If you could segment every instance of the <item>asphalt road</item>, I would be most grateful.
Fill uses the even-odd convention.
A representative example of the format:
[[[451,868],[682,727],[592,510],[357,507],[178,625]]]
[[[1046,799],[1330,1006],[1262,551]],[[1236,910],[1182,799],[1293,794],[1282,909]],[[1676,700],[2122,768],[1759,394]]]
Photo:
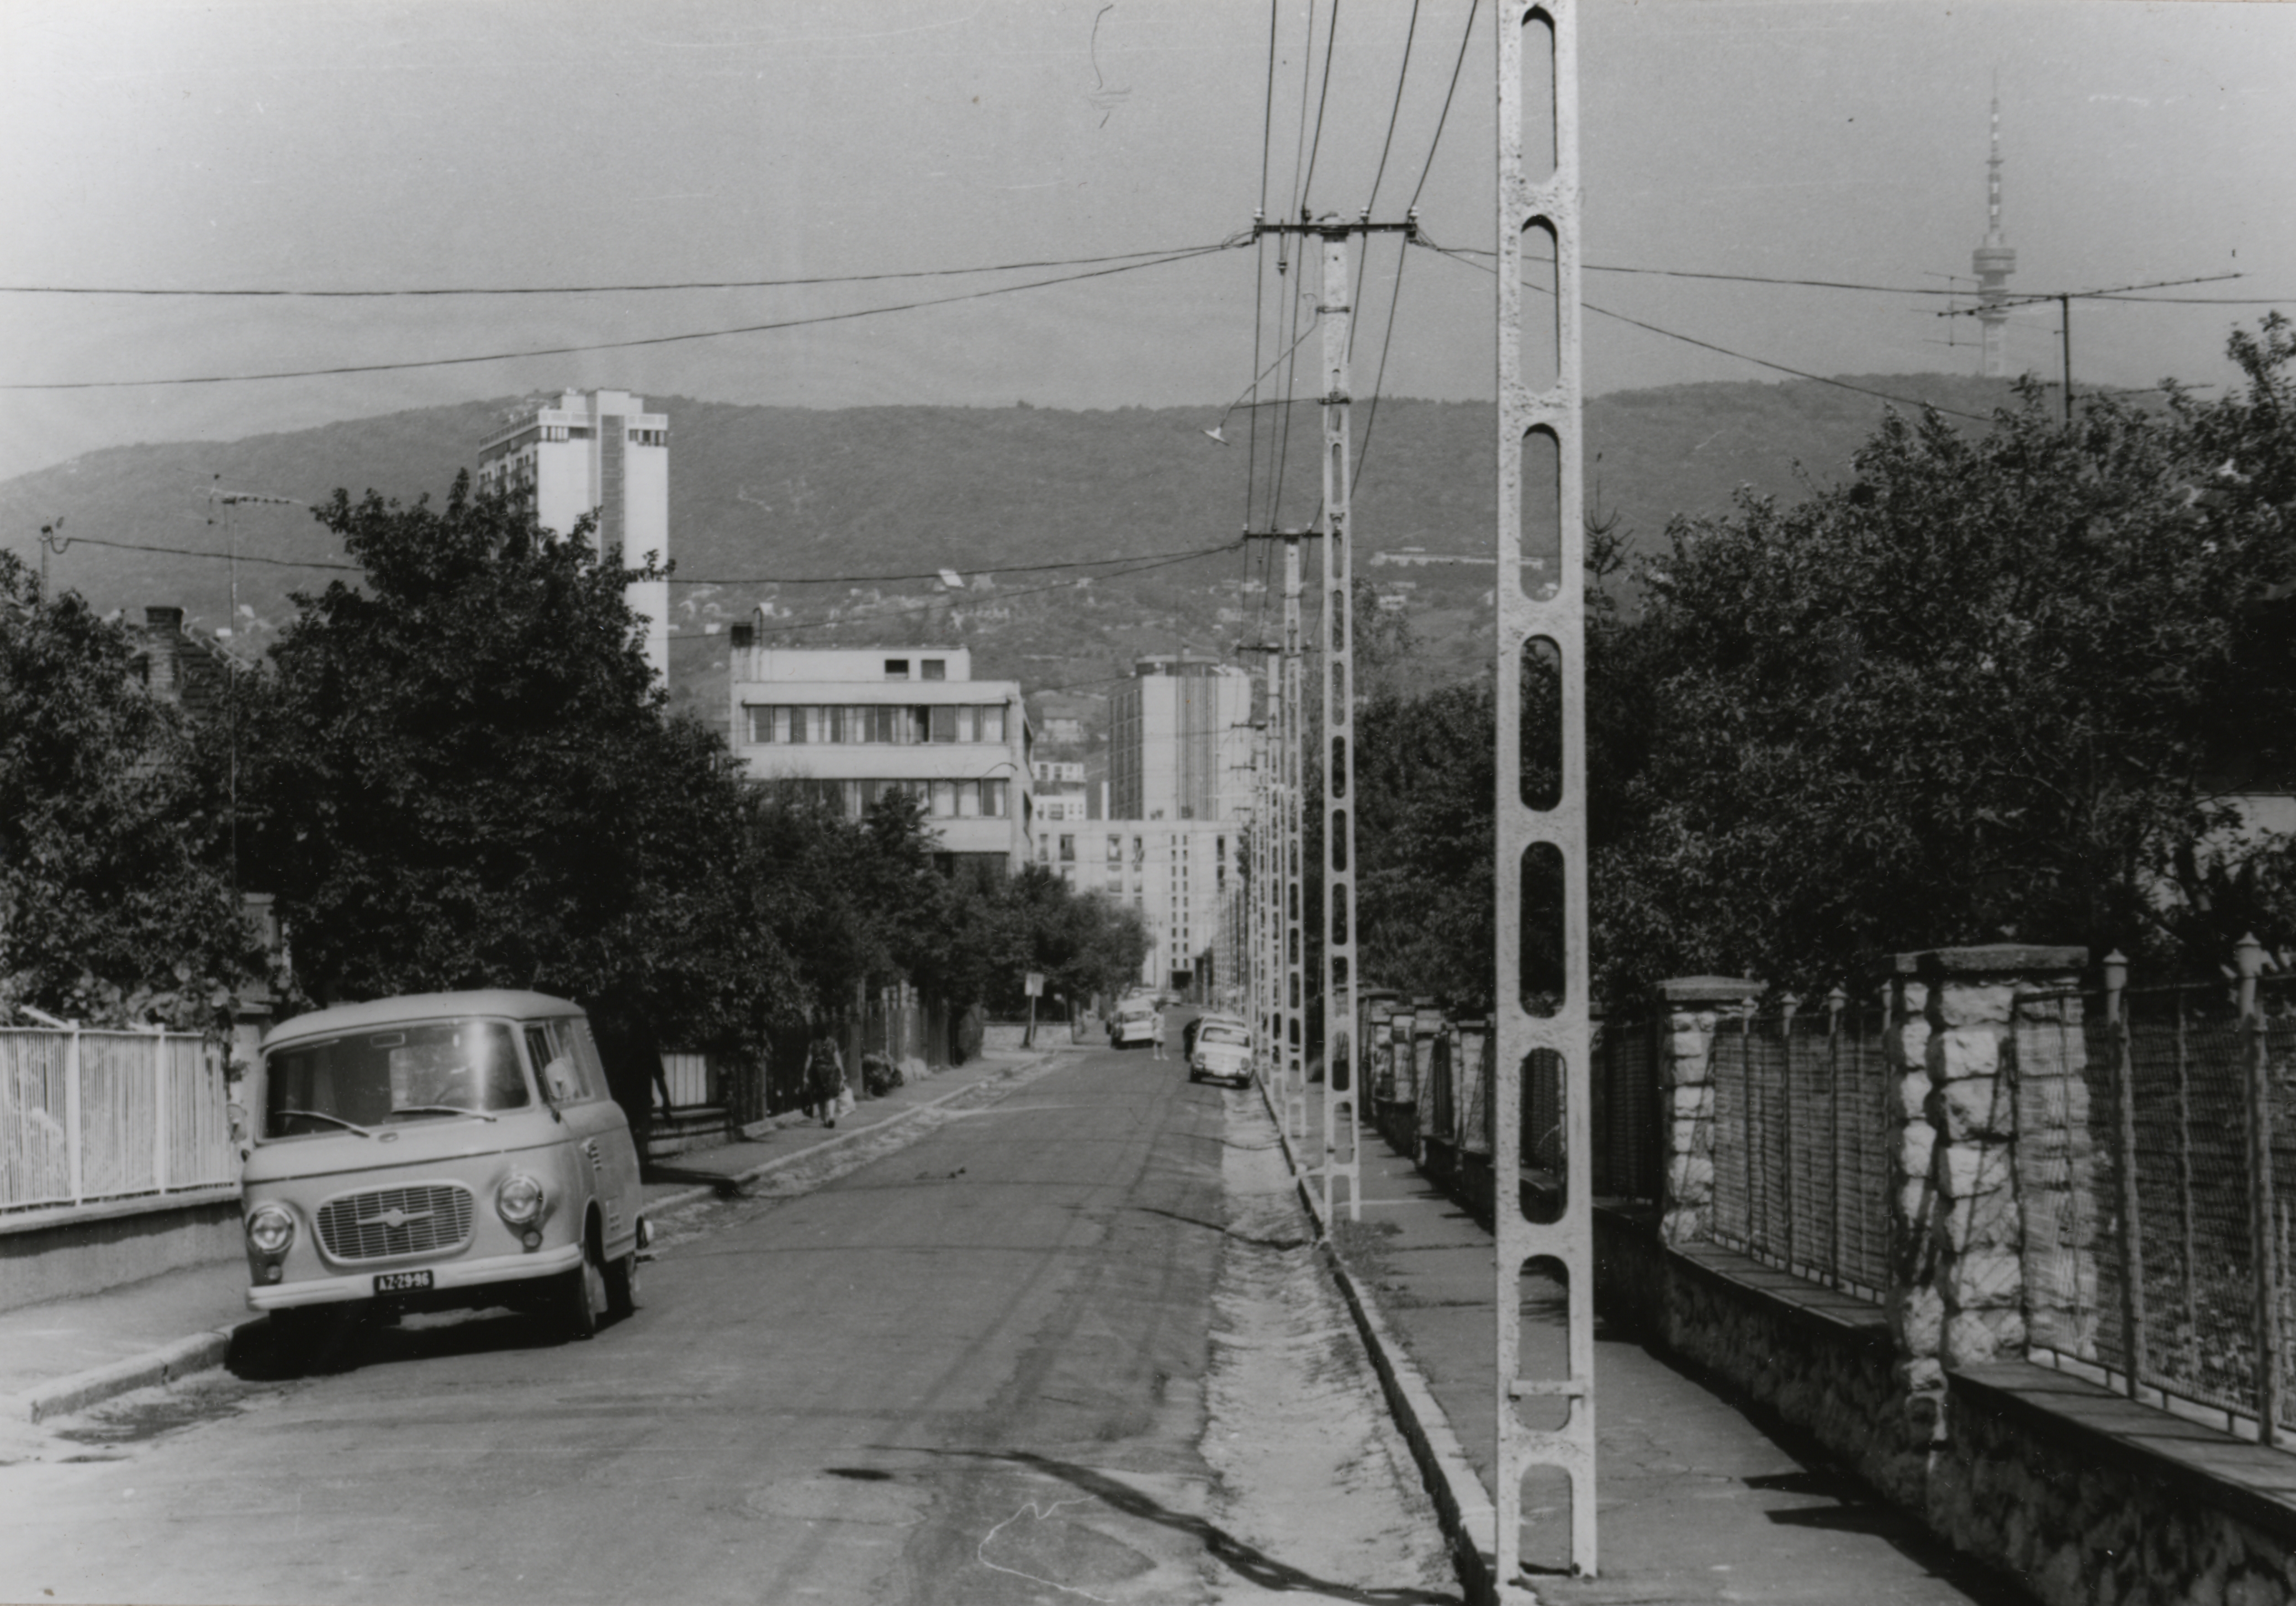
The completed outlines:
[[[806,1193],[716,1204],[671,1234],[645,1277],[645,1308],[586,1343],[562,1343],[512,1314],[362,1335],[321,1375],[223,1381],[149,1436],[94,1437],[86,1461],[0,1468],[0,1598],[12,1602],[988,1602],[1201,1600],[1215,1579],[1202,1536],[1210,1478],[1200,1456],[1210,1298],[1220,1244],[1222,1094],[1189,1086],[1177,1061],[1101,1049],[1071,1055],[992,1105],[921,1120],[925,1135]]]

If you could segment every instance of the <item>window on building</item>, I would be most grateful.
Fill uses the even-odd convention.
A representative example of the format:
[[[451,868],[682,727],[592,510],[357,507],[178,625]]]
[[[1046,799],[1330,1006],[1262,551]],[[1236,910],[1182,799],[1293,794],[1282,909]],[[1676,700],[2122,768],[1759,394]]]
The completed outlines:
[[[982,779],[979,783],[980,814],[985,816],[1000,818],[1007,817],[1009,809],[1009,782],[1003,778]]]
[[[964,743],[971,743],[975,741],[976,709],[970,705],[960,705],[955,708],[956,724],[955,741]]]
[[[956,741],[956,708],[949,705],[938,705],[930,709],[930,733],[928,740],[936,743],[950,743]]]
[[[794,706],[786,710],[789,716],[787,741],[793,744],[802,744],[808,742],[816,710],[808,707]],[[777,717],[776,723],[777,734],[783,727]]]
[[[1122,861],[1122,841],[1119,836],[1111,835],[1106,838],[1106,864],[1111,868],[1120,868]]]
[[[980,707],[979,712],[978,741],[984,742],[1003,743],[1007,740],[1005,709],[1002,704]]]
[[[893,680],[907,680],[910,676],[909,660],[906,659],[888,659],[883,660],[885,679]]]
[[[1073,834],[1062,833],[1059,839],[1061,861],[1065,864],[1072,864],[1076,858],[1076,839]]]
[[[1136,871],[1144,867],[1145,863],[1145,840],[1144,837],[1136,835],[1132,838],[1131,842],[1134,866]]]
[[[922,679],[927,681],[943,681],[947,679],[946,660],[939,659],[925,659],[921,661]]]

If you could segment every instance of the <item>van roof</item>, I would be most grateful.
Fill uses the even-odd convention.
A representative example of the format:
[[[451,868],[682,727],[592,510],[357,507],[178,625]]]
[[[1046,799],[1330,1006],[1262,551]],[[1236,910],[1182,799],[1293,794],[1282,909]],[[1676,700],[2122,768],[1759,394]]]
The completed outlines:
[[[402,996],[330,1007],[295,1017],[271,1028],[265,1036],[265,1045],[310,1037],[359,1029],[372,1026],[431,1019],[506,1016],[513,1018],[554,1016],[583,1012],[579,1004],[547,995],[518,989],[484,989],[467,991]]]

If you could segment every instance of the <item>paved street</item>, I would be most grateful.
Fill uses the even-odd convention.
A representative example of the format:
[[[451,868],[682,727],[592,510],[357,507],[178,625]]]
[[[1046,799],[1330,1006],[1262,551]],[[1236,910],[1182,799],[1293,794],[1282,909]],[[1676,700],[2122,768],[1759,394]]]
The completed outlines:
[[[117,1444],[93,1434],[86,1460],[0,1468],[0,1599],[153,1602],[667,1601],[1001,1602],[1060,1597],[1172,1602],[1315,1586],[1315,1575],[1240,1543],[1215,1524],[1218,1492],[1202,1455],[1212,1298],[1224,1241],[1223,1132],[1245,1096],[1190,1086],[1177,1063],[1103,1050],[1064,1054],[996,1101],[926,1112],[914,1143],[846,1151],[841,1176],[769,1178],[774,1192],[691,1209],[671,1221],[640,1313],[586,1344],[560,1343],[514,1315],[427,1322],[361,1335],[320,1376],[217,1382],[183,1425]]]

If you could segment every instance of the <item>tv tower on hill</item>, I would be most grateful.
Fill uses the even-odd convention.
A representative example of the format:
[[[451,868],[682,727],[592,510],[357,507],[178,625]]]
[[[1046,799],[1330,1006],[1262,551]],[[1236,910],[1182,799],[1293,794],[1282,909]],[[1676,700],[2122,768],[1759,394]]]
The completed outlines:
[[[1982,243],[1972,254],[1972,270],[1978,280],[1980,309],[1976,315],[1981,328],[1981,373],[1988,378],[2006,376],[2005,340],[2007,281],[2015,267],[2015,251],[2005,242],[2002,226],[2000,119],[1997,84],[1991,107],[1991,140],[1988,182],[1988,228]]]

